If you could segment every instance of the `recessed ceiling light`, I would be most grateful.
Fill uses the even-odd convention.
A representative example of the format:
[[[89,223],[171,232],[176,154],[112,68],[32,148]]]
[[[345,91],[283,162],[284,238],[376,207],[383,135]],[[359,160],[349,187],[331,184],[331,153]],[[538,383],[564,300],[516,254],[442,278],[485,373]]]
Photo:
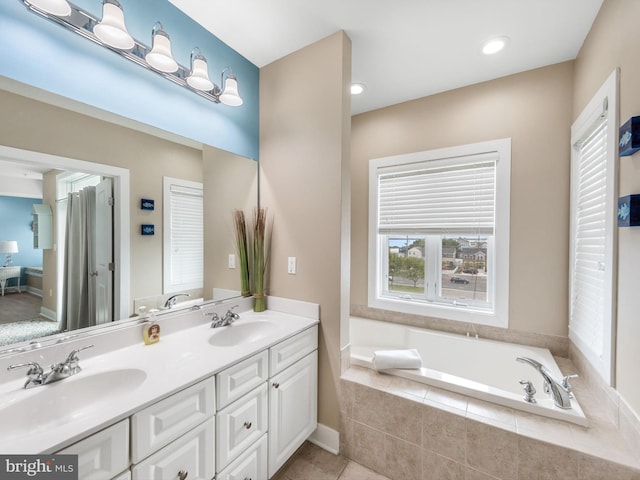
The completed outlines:
[[[354,95],[358,95],[362,93],[363,93],[366,88],[367,87],[363,84],[357,83],[353,83],[351,86],[351,94]]]
[[[484,54],[489,55],[494,54],[504,49],[508,42],[509,42],[509,38],[505,36],[495,37],[487,41],[483,44],[482,51]]]

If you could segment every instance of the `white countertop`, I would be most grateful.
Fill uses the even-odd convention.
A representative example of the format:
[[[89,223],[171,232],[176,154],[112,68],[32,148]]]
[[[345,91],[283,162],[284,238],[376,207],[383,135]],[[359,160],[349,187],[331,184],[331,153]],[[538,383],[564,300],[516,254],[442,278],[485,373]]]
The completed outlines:
[[[80,353],[82,372],[59,382],[24,390],[25,376],[0,384],[0,454],[15,454],[53,453],[107,426],[127,417],[142,408],[215,374],[227,367],[275,344],[318,323],[317,319],[269,310],[260,313],[240,312],[240,318],[231,326],[211,330],[209,322],[162,336],[158,344],[144,345],[141,334],[139,343],[84,359]],[[65,386],[67,391],[75,391],[70,382],[85,382],[89,376],[117,370],[121,370],[139,369],[146,374],[146,379],[117,395],[109,395],[109,385],[104,385],[104,391],[100,391],[101,383],[87,382],[87,387],[95,390],[92,394],[93,401],[70,412],[64,422],[48,422],[40,424],[31,417],[43,417],[40,409],[49,410],[54,418],[64,407]],[[268,322],[271,327],[263,336],[251,342],[228,347],[212,346],[208,339],[226,328],[232,328],[249,322]],[[4,421],[13,422],[14,428],[7,429]],[[38,416],[29,413],[37,410]],[[24,424],[24,429],[14,426]]]

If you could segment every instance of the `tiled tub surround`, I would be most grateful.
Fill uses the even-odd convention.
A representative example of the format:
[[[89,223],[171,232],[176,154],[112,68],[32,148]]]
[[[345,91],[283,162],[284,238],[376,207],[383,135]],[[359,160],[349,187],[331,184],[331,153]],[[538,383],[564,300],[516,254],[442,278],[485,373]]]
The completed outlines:
[[[359,367],[351,367],[341,376],[342,453],[353,460],[394,480],[489,480],[561,479],[576,480],[640,480],[640,455],[627,442],[613,423],[599,413],[600,405],[590,394],[584,384],[576,381],[575,390],[592,425],[587,428],[518,411],[412,381]],[[566,372],[574,368],[569,360],[557,358],[560,368]]]
[[[355,317],[350,318],[351,364],[371,368],[375,351],[386,349],[416,349],[422,357],[423,369],[395,370],[389,373],[412,380],[527,412],[587,426],[588,422],[583,413],[577,398],[571,399],[571,409],[558,409],[550,397],[542,393],[544,389],[542,376],[530,366],[516,361],[517,357],[527,357],[539,362],[547,367],[555,378],[561,379],[562,375],[551,353],[545,349],[455,334]],[[529,380],[538,393],[535,404],[523,400],[523,387],[519,382],[524,379]]]
[[[142,323],[134,323],[97,330],[95,334],[65,342],[17,353],[0,355],[0,419],[5,408],[27,403],[37,394],[64,392],[66,387],[93,374],[136,368],[145,372],[145,381],[127,394],[110,397],[108,402],[100,401],[100,394],[96,392],[97,401],[77,410],[69,421],[44,425],[29,425],[10,434],[0,426],[0,452],[7,454],[53,453],[71,444],[127,417],[136,411],[210,377],[219,371],[318,323],[319,306],[274,298],[269,303],[271,310],[256,314],[250,310],[250,302],[242,300],[215,306],[211,304],[201,310],[178,312],[156,318],[162,329],[161,341],[157,344],[145,346],[142,339]],[[240,317],[236,324],[265,320],[275,326],[255,341],[227,347],[213,347],[207,340],[217,332],[209,327],[211,317],[204,317],[203,313],[215,312],[221,315],[231,306],[237,304]],[[45,367],[53,363],[62,361],[74,349],[93,343],[93,348],[80,352],[81,373],[59,382],[26,390],[22,388],[26,378],[24,370],[6,372],[6,365],[34,361]]]

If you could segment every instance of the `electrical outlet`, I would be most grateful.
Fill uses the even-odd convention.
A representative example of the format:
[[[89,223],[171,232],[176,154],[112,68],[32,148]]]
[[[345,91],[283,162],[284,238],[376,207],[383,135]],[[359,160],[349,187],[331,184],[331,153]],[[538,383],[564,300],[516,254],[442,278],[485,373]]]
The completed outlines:
[[[288,257],[288,274],[290,274],[295,275],[297,270],[297,261],[296,257]]]
[[[231,269],[235,269],[236,267],[236,258],[235,254],[229,254],[228,259],[228,268]]]

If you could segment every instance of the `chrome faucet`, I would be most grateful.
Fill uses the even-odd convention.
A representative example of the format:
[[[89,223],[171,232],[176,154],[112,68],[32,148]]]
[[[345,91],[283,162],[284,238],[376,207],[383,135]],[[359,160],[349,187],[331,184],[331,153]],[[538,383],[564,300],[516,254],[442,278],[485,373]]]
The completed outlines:
[[[164,304],[164,308],[172,309],[171,308],[176,305],[177,299],[178,297],[185,296],[190,296],[190,294],[186,293],[179,293],[170,297],[166,300]]]
[[[11,370],[22,367],[29,367],[27,374],[27,380],[23,388],[27,389],[55,382],[76,374],[80,372],[78,353],[83,350],[93,347],[93,345],[89,345],[73,350],[68,356],[65,361],[57,364],[51,365],[51,370],[45,374],[40,364],[33,362],[29,362],[18,364],[9,365],[6,370]]]
[[[234,321],[240,319],[239,314],[233,312],[232,310],[238,307],[238,305],[235,305],[228,310],[225,314],[223,318],[220,318],[216,312],[204,314],[207,315],[211,315],[212,319],[211,328],[216,328],[231,325]]]
[[[545,393],[550,393],[556,406],[563,409],[571,409],[571,387],[569,380],[576,377],[576,375],[571,375],[564,377],[561,383],[554,379],[550,370],[539,362],[528,357],[517,357],[516,360],[521,363],[527,363],[536,369],[542,375],[544,382],[544,389]]]

